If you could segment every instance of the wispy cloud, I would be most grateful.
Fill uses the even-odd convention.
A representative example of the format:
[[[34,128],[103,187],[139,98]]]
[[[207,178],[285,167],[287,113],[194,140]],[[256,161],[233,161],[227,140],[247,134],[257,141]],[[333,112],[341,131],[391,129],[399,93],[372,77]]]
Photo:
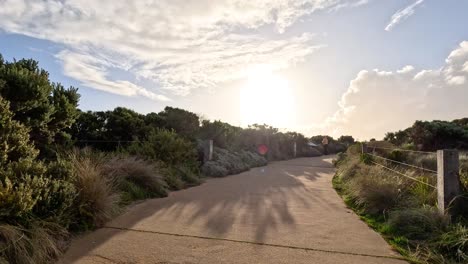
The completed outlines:
[[[322,46],[316,42],[311,34],[300,33],[294,36],[281,34],[299,19],[318,10],[332,9],[345,3],[354,6],[367,2],[360,0],[280,0],[276,1],[260,0],[229,0],[223,1],[201,0],[154,0],[136,1],[102,0],[97,1],[81,0],[0,0],[0,28],[7,32],[21,34],[37,38],[46,39],[64,46],[64,50],[56,56],[62,61],[65,74],[80,81],[88,87],[129,96],[143,96],[156,100],[168,100],[164,94],[186,95],[198,88],[215,88],[224,82],[245,77],[246,69],[253,64],[271,64],[274,70],[285,68],[303,60],[310,54]],[[133,80],[145,79],[145,83],[154,83],[153,87],[143,87],[136,84],[131,80],[124,80],[110,73],[113,69],[124,70],[133,76]],[[273,30],[269,36],[260,35],[256,29],[267,26]]]
[[[416,7],[423,3],[425,1],[423,0],[417,0],[412,4],[398,11],[393,15],[392,14],[391,20],[385,29],[387,31],[391,31],[395,26],[414,14],[415,12]]]

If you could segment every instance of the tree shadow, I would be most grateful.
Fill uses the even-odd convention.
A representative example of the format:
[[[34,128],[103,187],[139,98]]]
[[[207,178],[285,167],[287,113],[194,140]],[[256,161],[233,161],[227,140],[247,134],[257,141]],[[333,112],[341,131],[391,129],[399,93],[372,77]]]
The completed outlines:
[[[275,162],[265,167],[255,168],[247,172],[222,178],[209,179],[202,185],[188,189],[171,193],[169,197],[149,200],[131,207],[126,213],[109,222],[106,226],[127,229],[134,229],[166,233],[220,238],[247,239],[253,242],[264,242],[269,234],[279,228],[292,230],[296,228],[298,215],[291,211],[298,207],[307,209],[316,204],[328,203],[321,195],[321,188],[329,183],[327,168],[332,169],[331,163],[324,158],[301,158],[289,161]],[[114,236],[128,231],[122,230],[104,231],[105,228],[86,235],[75,241],[66,256],[67,261],[75,261],[82,257]],[[325,167],[318,172],[316,167]],[[312,196],[309,192],[316,192]]]

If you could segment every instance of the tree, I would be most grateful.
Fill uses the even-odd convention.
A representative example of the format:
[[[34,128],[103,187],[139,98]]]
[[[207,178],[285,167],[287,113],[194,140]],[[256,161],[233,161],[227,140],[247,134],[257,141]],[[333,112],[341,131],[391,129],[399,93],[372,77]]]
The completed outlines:
[[[199,116],[191,112],[181,109],[167,106],[164,110],[158,114],[162,119],[164,128],[171,130],[172,129],[176,131],[180,135],[187,138],[193,139],[198,133],[200,125]]]
[[[354,144],[355,140],[352,136],[348,136],[342,135],[344,136],[340,136],[337,141],[341,143],[346,144],[348,146],[352,144]]]
[[[242,128],[231,126],[230,124],[219,121],[215,121],[211,122],[208,120],[203,120],[202,125],[199,132],[200,138],[205,140],[212,139],[215,146],[222,148],[228,148],[232,147],[234,143],[236,138],[239,134]]]
[[[425,121],[416,121],[411,128],[410,136],[414,144],[424,150],[429,150],[431,151],[444,148],[468,148],[468,129],[451,122],[435,120],[431,122]]]
[[[145,123],[143,115],[136,112],[127,108],[122,107],[118,107],[113,110],[106,113],[107,117],[105,124],[105,134],[106,140],[119,141],[129,141],[138,140],[143,137],[142,132]]]
[[[37,61],[30,59],[23,59],[18,61],[6,62],[2,58],[0,61],[0,95],[6,100],[10,102],[10,109],[13,114],[13,119],[18,121],[22,124],[30,129],[30,138],[41,151],[41,156],[47,156],[51,155],[49,149],[52,143],[62,143],[70,137],[67,131],[78,115],[77,107],[79,99],[79,95],[76,88],[72,87],[65,89],[62,85],[49,82],[48,72],[43,69],[39,68]]]
[[[317,144],[321,144],[323,139],[323,138],[327,137],[329,144],[336,141],[335,140],[333,137],[326,135],[315,135],[317,136],[313,136],[309,139],[314,143]]]

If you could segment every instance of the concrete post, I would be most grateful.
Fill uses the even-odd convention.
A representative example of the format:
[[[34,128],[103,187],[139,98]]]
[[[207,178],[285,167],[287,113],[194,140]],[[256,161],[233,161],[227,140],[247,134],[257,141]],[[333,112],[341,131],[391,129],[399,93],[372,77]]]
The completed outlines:
[[[293,157],[296,158],[297,156],[297,144],[295,141],[293,144]]]
[[[451,204],[456,196],[460,194],[459,164],[459,158],[457,150],[437,150],[437,181],[438,203],[438,208],[441,213],[451,213],[454,206]]]
[[[213,140],[205,140],[203,143],[204,163],[205,162],[212,160],[213,156]]]

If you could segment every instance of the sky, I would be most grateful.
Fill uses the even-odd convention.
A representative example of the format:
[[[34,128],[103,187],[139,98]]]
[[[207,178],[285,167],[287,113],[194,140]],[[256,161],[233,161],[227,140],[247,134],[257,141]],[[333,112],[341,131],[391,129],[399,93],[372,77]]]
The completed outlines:
[[[253,123],[267,123],[286,131],[298,131],[310,136],[318,134],[351,135],[359,139],[382,138],[386,133],[410,127],[415,120],[450,120],[468,116],[468,29],[468,0],[219,0],[138,0],[132,1],[110,0],[0,0],[0,52],[6,60],[34,58],[50,73],[50,80],[78,88],[81,95],[80,108],[84,110],[110,110],[118,106],[128,107],[140,113],[159,112],[166,106],[178,107],[197,113],[205,119],[220,120],[239,126],[246,126]]]

